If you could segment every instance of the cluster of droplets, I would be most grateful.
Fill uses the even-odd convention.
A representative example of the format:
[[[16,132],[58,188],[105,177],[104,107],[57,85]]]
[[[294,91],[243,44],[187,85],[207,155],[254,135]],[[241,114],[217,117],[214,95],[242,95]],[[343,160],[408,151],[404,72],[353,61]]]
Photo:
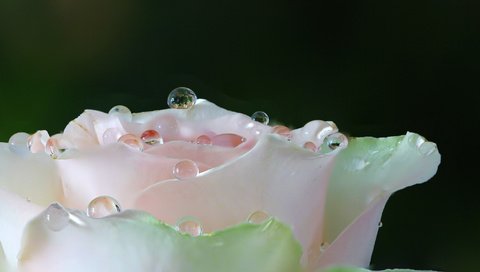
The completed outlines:
[[[29,134],[24,132],[20,132],[15,134],[10,137],[9,142],[9,148],[11,152],[24,156],[29,154],[34,153],[44,152],[54,159],[57,159],[62,156],[62,154],[69,150],[73,149],[73,145],[61,134],[54,135],[50,137],[46,131],[38,131],[33,134]]]

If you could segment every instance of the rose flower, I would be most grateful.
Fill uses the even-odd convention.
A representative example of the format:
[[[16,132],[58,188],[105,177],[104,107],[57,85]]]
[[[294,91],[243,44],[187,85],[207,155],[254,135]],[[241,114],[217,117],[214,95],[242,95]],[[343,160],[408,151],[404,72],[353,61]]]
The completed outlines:
[[[9,143],[0,143],[0,271],[38,272],[115,271],[153,271],[157,272],[224,271],[294,272],[299,271],[363,271],[369,264],[383,209],[389,196],[397,190],[425,181],[434,175],[440,162],[440,156],[435,144],[414,133],[388,138],[348,138],[340,133],[333,122],[311,121],[301,128],[291,130],[283,125],[269,126],[267,114],[258,111],[251,117],[223,109],[205,100],[198,100],[191,90],[182,87],[174,90],[168,98],[170,109],[133,114],[125,106],[115,106],[109,113],[87,110],[67,125],[63,133],[51,136],[44,130],[33,134],[19,133],[12,136]],[[341,265],[350,268],[333,268]]]

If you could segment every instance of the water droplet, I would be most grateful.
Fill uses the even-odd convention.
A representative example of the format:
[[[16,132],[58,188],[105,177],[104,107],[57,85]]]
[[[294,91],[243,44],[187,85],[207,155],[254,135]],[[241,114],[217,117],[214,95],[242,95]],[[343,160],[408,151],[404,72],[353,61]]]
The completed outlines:
[[[122,143],[131,148],[135,150],[142,151],[143,151],[143,144],[140,138],[132,134],[126,134],[121,137],[118,140],[119,143]]]
[[[436,144],[432,142],[427,141],[423,143],[417,148],[422,155],[427,156],[433,153],[437,148]]]
[[[118,213],[122,210],[117,200],[109,196],[99,196],[94,199],[89,203],[87,211],[87,215],[90,217],[95,218],[99,218],[107,216]]]
[[[252,120],[256,121],[265,125],[268,125],[269,121],[269,117],[266,112],[261,111],[257,111],[251,115]]]
[[[59,231],[63,229],[68,225],[69,221],[69,212],[59,204],[57,203],[53,203],[48,207],[44,213],[44,221],[46,225],[50,230],[55,231]]]
[[[382,221],[381,221],[378,223],[378,227],[381,228],[383,225]]]
[[[247,221],[248,222],[252,224],[261,224],[270,218],[270,216],[266,213],[263,211],[255,211],[248,216]]]
[[[203,231],[202,226],[199,220],[193,217],[189,216],[180,219],[176,224],[176,230],[183,233],[189,234],[194,237],[196,237],[202,235]]]
[[[102,138],[104,146],[105,145],[114,143],[118,142],[118,139],[124,134],[117,128],[110,128],[104,131]]]
[[[217,135],[212,138],[212,144],[214,145],[226,147],[235,147],[241,144],[247,140],[243,137],[239,135],[230,133],[225,133],[227,134],[221,134]]]
[[[143,142],[150,145],[163,144],[163,139],[160,135],[156,130],[145,130],[140,137]]]
[[[40,130],[31,135],[28,140],[28,146],[29,150],[33,153],[45,152],[45,147],[46,143],[50,137],[47,131],[43,130]]]
[[[61,135],[54,135],[47,140],[45,147],[45,151],[50,157],[54,159],[58,159],[64,152],[71,148],[72,148],[72,144]]]
[[[273,127],[273,131],[272,132],[279,135],[286,137],[289,137],[291,132],[291,131],[288,127],[280,125],[277,125]]]
[[[206,135],[201,135],[197,137],[195,141],[196,144],[206,145],[210,145],[212,144],[212,140]]]
[[[182,180],[183,180],[196,177],[199,173],[199,169],[197,165],[194,161],[188,160],[182,160],[175,165],[173,169],[173,174],[177,179]]]
[[[170,108],[179,109],[188,109],[192,107],[196,102],[197,98],[196,94],[190,89],[185,87],[178,87],[171,91],[168,97],[167,102],[167,103]]]
[[[20,133],[16,133],[11,136],[8,142],[9,144],[9,150],[14,153],[20,155],[25,155],[29,153],[30,153],[28,145],[28,143],[30,135],[24,132],[18,132]]]
[[[338,148],[342,148],[346,146],[348,144],[348,140],[346,136],[344,134],[340,133],[335,133],[326,137],[324,141],[329,151],[332,151]]]
[[[327,242],[322,242],[320,246],[320,252],[322,252],[322,253],[328,248],[330,244]]]
[[[317,147],[316,146],[313,142],[307,141],[303,146],[304,148],[309,150],[313,152],[316,152],[317,151]]]
[[[132,114],[130,110],[130,109],[125,106],[121,105],[117,105],[112,108],[111,109],[109,112],[110,115],[117,116],[119,119],[124,120],[130,122],[132,119]]]

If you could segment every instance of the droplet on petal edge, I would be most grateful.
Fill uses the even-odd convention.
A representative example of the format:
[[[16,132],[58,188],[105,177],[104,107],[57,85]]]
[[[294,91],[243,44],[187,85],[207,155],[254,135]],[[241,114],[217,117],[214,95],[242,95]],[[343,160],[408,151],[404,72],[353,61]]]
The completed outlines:
[[[89,204],[87,210],[87,216],[91,217],[92,218],[100,218],[121,212],[121,208],[120,205],[117,200],[109,196],[99,196],[92,200]]]
[[[212,138],[212,144],[214,145],[226,147],[236,147],[241,144],[245,142],[246,140],[245,138],[239,135],[230,133],[225,133],[227,134],[221,134],[217,135]]]
[[[103,144],[110,144],[118,142],[119,138],[122,136],[122,132],[119,129],[115,128],[110,128],[106,130],[105,131],[102,136]]]
[[[114,106],[109,112],[110,115],[117,116],[119,119],[124,120],[130,122],[132,119],[132,114],[130,110],[130,109],[125,106],[121,105],[116,105],[118,106]]]
[[[59,204],[57,203],[53,203],[48,207],[44,213],[44,222],[47,227],[48,228],[53,231],[60,231],[65,228],[68,224],[70,219],[69,218],[69,212]]]
[[[320,246],[320,252],[323,252],[331,245],[327,242],[322,242]]]
[[[212,144],[212,140],[206,135],[201,135],[197,137],[195,141],[196,144],[205,145],[210,145]]]
[[[160,135],[156,130],[145,130],[140,137],[143,142],[149,145],[163,144],[163,139]]]
[[[427,141],[423,143],[417,148],[422,155],[427,156],[428,156],[434,152],[437,148],[436,144],[432,142]]]
[[[140,138],[132,134],[126,134],[122,136],[118,139],[119,144],[120,143],[122,143],[131,148],[135,150],[142,151],[143,151],[144,147],[142,142]]]
[[[167,99],[167,104],[170,108],[177,109],[188,109],[195,105],[197,98],[196,94],[190,89],[185,87],[178,87],[171,91]]]
[[[45,151],[50,157],[54,159],[58,159],[61,155],[69,149],[72,148],[72,144],[67,140],[60,134],[58,134],[49,138],[46,143],[45,147]]]
[[[251,119],[260,123],[265,124],[263,125],[268,125],[269,121],[269,117],[266,112],[261,111],[257,111],[251,115]]]
[[[247,221],[248,223],[255,224],[261,224],[271,217],[265,212],[263,211],[255,211],[248,216]]]
[[[281,125],[277,125],[273,127],[273,131],[272,132],[279,135],[286,137],[289,137],[291,132],[291,131],[288,127]]]
[[[24,132],[20,132],[13,134],[10,138],[8,142],[9,144],[9,150],[13,153],[20,155],[26,155],[30,153],[30,152],[28,144],[30,135]]]
[[[305,142],[305,144],[303,146],[304,148],[309,150],[313,152],[316,152],[317,150],[317,149],[316,145],[312,142],[308,141],[309,142]]]
[[[383,225],[382,221],[381,221],[378,223],[378,227],[381,228]]]
[[[177,179],[182,180],[188,179],[196,177],[199,173],[199,169],[197,165],[194,161],[188,160],[183,160],[174,165],[173,174]]]
[[[28,138],[28,146],[29,150],[33,153],[45,152],[45,147],[46,143],[50,137],[47,131],[43,130],[39,130],[33,134]]]
[[[324,139],[324,143],[323,148],[327,150],[323,150],[322,149],[323,153],[328,153],[339,148],[343,148],[347,146],[348,144],[348,139],[344,134],[340,133],[334,133],[330,135],[329,135]]]
[[[188,234],[194,237],[196,237],[202,235],[203,231],[202,225],[201,224],[199,220],[193,217],[189,216],[181,218],[177,221],[176,226],[176,230],[180,232]]]

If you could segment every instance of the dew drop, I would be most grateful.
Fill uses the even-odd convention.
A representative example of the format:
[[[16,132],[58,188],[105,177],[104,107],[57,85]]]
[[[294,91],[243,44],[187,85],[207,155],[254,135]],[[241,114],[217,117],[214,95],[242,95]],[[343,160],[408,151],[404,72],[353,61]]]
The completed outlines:
[[[176,230],[180,232],[188,234],[194,237],[196,237],[202,235],[203,231],[202,226],[199,220],[193,217],[189,216],[180,219],[176,224]]]
[[[436,144],[432,142],[427,141],[423,143],[417,148],[422,155],[427,156],[433,153],[437,148]]]
[[[182,160],[175,165],[173,169],[173,174],[177,179],[182,180],[183,180],[196,177],[199,173],[199,169],[197,165],[194,161],[188,160]]]
[[[163,144],[163,139],[160,135],[156,130],[147,130],[143,132],[140,137],[143,142],[149,145]]]
[[[289,137],[291,132],[289,128],[285,126],[281,125],[277,125],[273,127],[273,133],[286,137]]]
[[[44,222],[49,229],[53,231],[59,231],[63,229],[68,225],[69,221],[69,212],[59,204],[57,203],[53,203],[48,207],[44,213]]]
[[[185,87],[178,87],[171,91],[168,97],[167,102],[167,103],[170,108],[179,109],[188,109],[192,107],[196,102],[197,98],[196,94],[190,89]]]
[[[241,144],[245,142],[246,140],[245,138],[239,135],[230,133],[225,133],[227,134],[221,134],[217,135],[212,138],[212,144],[214,145],[226,147],[236,147]]]
[[[121,137],[118,140],[119,143],[122,143],[131,148],[135,150],[142,151],[143,151],[143,144],[140,138],[132,134],[126,134]]]
[[[109,114],[117,117],[122,120],[129,121],[129,123],[132,119],[132,114],[130,110],[130,109],[125,106],[121,105],[117,105],[110,109]]]
[[[13,153],[20,155],[25,155],[29,153],[30,153],[29,146],[28,148],[28,143],[30,135],[24,132],[20,132],[13,134],[10,138],[8,142],[9,144],[9,150]]]
[[[330,150],[328,151],[332,151],[340,147],[341,148],[345,147],[348,143],[348,139],[347,138],[344,134],[340,133],[333,133],[325,138],[324,143],[326,143],[326,147]]]
[[[317,147],[316,146],[313,142],[307,141],[303,146],[304,148],[309,150],[313,152],[316,152],[317,151]]]
[[[378,226],[380,229],[383,225],[384,224],[380,221],[378,224]]]
[[[320,246],[320,252],[323,252],[321,253],[325,252],[325,250],[331,245],[327,242],[322,242]]]
[[[269,121],[269,117],[266,112],[261,111],[257,111],[251,115],[252,120],[256,121],[265,125],[268,125]]]
[[[60,135],[54,135],[48,139],[45,145],[45,151],[50,157],[54,159],[58,159],[62,154],[72,147],[72,144],[62,136]]]
[[[266,212],[262,211],[255,211],[248,216],[247,221],[248,223],[255,224],[261,224],[270,218],[270,217]]]
[[[210,145],[212,144],[212,140],[206,135],[201,135],[197,137],[195,141],[196,144],[206,145]]]
[[[109,196],[99,196],[92,200],[89,204],[87,210],[87,215],[90,217],[95,218],[99,218],[107,216],[121,212],[121,208],[117,200]]]
[[[28,146],[29,150],[33,153],[45,152],[45,147],[46,143],[50,137],[47,131],[43,130],[40,130],[31,135],[28,139]]]

